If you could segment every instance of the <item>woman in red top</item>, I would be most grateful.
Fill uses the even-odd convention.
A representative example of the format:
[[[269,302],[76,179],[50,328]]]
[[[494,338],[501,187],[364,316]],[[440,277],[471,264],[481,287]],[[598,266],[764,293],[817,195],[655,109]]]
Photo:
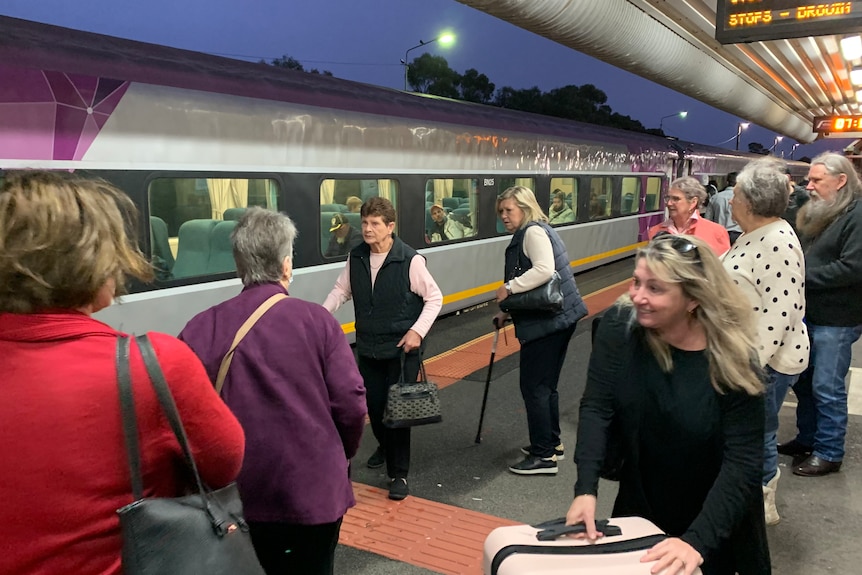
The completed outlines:
[[[0,406],[0,495],[4,515],[0,528],[0,572],[19,575],[52,574],[121,574],[121,539],[117,509],[133,502],[126,448],[122,431],[115,361],[117,331],[90,316],[110,304],[129,276],[148,281],[153,271],[126,234],[125,225],[135,221],[133,204],[123,193],[105,183],[45,172],[9,174],[0,192],[0,352],[4,384]],[[233,482],[241,466],[244,444],[242,428],[213,390],[202,365],[188,347],[171,336],[153,333],[150,337],[174,398],[203,480],[214,488]],[[141,444],[144,496],[178,496],[188,485],[180,448],[160,408],[136,346],[132,346],[131,375]]]
[[[699,209],[707,199],[707,193],[702,184],[692,177],[688,176],[671,181],[667,202],[668,220],[649,228],[648,236],[651,241],[658,233],[663,232],[674,235],[685,234],[692,235],[705,241],[718,258],[730,249],[730,241],[728,232],[724,227],[700,216]]]

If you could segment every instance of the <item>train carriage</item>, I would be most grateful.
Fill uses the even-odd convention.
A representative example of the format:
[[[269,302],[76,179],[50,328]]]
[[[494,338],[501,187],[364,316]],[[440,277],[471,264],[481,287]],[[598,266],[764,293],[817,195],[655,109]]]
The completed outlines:
[[[375,196],[390,198],[398,213],[396,233],[424,255],[444,294],[444,314],[491,299],[502,278],[502,254],[508,239],[495,212],[495,197],[509,185],[525,185],[535,190],[541,205],[547,210],[555,193],[562,193],[574,217],[558,226],[577,272],[632,255],[651,225],[661,220],[669,180],[683,174],[720,179],[756,157],[664,138],[401,91],[13,19],[0,16],[0,178],[6,170],[34,168],[72,170],[104,178],[125,191],[141,209],[140,242],[158,272],[152,285],[135,285],[123,299],[96,317],[130,333],[154,330],[176,334],[192,315],[236,294],[239,290],[230,247],[230,232],[245,208],[256,205],[290,214],[299,229],[292,294],[321,303],[344,264],[345,256],[327,257],[331,223],[336,215],[359,227],[359,217],[347,205]],[[432,205],[440,205],[464,229],[462,238],[441,238],[430,233]],[[337,312],[346,333],[352,333],[352,306]]]

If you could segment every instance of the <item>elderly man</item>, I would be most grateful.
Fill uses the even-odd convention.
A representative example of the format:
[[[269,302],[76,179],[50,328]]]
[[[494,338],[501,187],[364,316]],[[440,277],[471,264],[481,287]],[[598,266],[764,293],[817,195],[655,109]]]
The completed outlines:
[[[862,335],[862,264],[862,206],[859,201],[862,190],[862,184],[850,161],[839,154],[825,153],[811,161],[807,188],[812,199],[800,209],[797,219],[806,261],[805,286],[807,308],[806,319],[811,345],[810,366],[794,387],[798,398],[797,413],[798,435],[793,441],[778,446],[779,453],[794,456],[793,474],[804,476],[822,476],[839,470],[844,456],[844,446],[848,417],[845,378],[850,365],[852,344]]]

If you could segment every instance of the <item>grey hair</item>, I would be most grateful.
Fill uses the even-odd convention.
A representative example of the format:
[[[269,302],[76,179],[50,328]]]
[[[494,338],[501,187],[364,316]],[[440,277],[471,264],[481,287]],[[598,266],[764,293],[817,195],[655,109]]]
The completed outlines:
[[[818,235],[846,210],[849,205],[856,199],[862,196],[862,184],[859,177],[850,160],[840,154],[832,152],[826,152],[815,157],[811,162],[811,166],[822,164],[826,172],[833,177],[838,177],[843,174],[846,176],[846,184],[838,190],[834,202],[828,205],[821,206],[808,201],[800,210],[797,216],[797,227],[803,235],[813,237]]]
[[[244,285],[249,285],[281,281],[283,273],[283,263],[286,258],[292,258],[297,231],[295,225],[288,216],[259,207],[250,207],[240,219],[231,235],[234,257],[239,275]]]
[[[862,183],[853,165],[848,158],[840,154],[832,152],[827,152],[816,156],[811,162],[811,166],[821,164],[830,175],[837,177],[842,174],[846,175],[847,179],[846,185],[839,192],[839,197],[838,202],[844,202],[844,207],[856,198],[862,196]]]
[[[677,189],[683,193],[689,201],[694,198],[698,199],[696,206],[699,210],[707,199],[707,193],[703,185],[696,179],[690,176],[685,176],[672,181],[670,185],[670,189]]]
[[[749,162],[738,175],[735,190],[742,194],[749,203],[752,213],[757,216],[768,218],[782,216],[787,209],[790,190],[790,185],[785,170],[785,166],[781,161],[765,158]]]

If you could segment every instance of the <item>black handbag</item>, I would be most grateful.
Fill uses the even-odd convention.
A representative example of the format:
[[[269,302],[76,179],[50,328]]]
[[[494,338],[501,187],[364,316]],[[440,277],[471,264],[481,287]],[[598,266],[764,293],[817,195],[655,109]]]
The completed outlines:
[[[427,380],[424,365],[420,360],[421,382],[406,382],[404,375],[405,354],[401,353],[401,374],[398,382],[389,387],[386,407],[384,411],[383,422],[386,427],[393,428],[404,428],[436,423],[442,421],[441,409],[437,385]]]
[[[137,424],[132,393],[129,361],[130,339],[125,336],[118,337],[116,360],[124,434],[128,453],[134,502],[119,509],[122,542],[122,568],[125,575],[265,575],[257,559],[249,533],[249,528],[242,515],[242,506],[235,482],[218,490],[211,490],[203,484],[191,453],[183,426],[153,348],[144,334],[136,338],[152,384],[162,408],[180,445],[189,468],[197,483],[197,493],[173,498],[144,498]]]
[[[510,295],[498,305],[503,312],[531,310],[538,311],[558,311],[562,309],[564,298],[561,286],[561,276],[555,270],[550,280],[544,284],[529,291]]]

